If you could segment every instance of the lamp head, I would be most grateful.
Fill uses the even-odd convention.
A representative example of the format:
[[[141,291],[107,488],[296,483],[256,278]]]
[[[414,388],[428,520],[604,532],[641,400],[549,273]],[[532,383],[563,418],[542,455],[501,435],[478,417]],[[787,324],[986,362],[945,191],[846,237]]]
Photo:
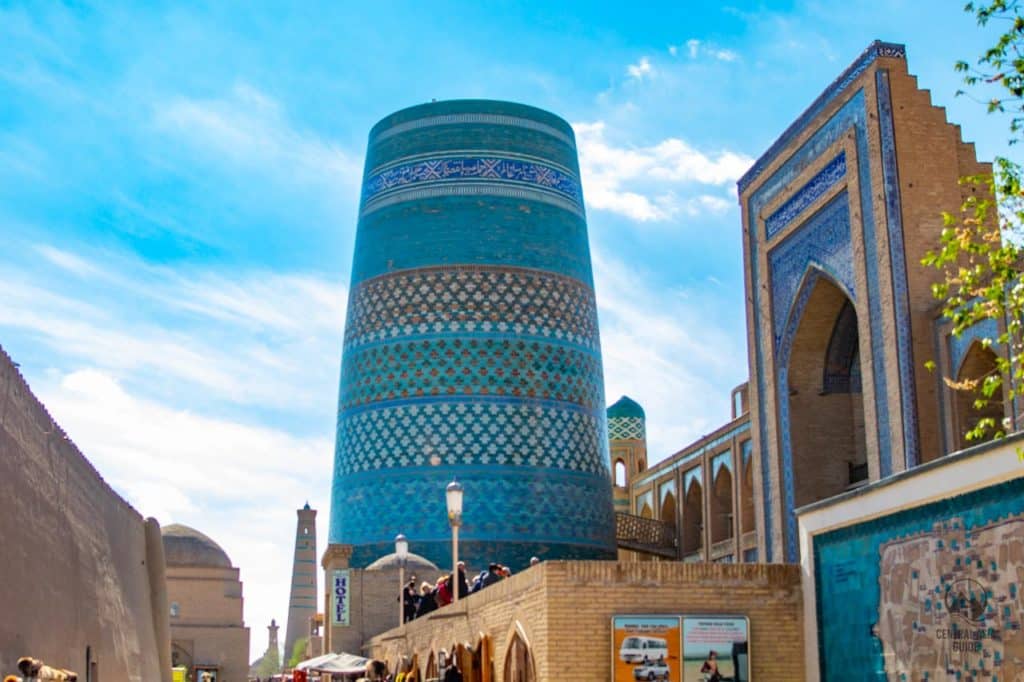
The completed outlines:
[[[404,534],[400,534],[395,537],[395,552],[398,559],[403,562],[408,558],[408,551],[409,547],[407,538]]]
[[[446,499],[449,522],[453,525],[457,525],[461,522],[461,518],[463,506],[463,486],[457,480],[453,480],[446,488]]]

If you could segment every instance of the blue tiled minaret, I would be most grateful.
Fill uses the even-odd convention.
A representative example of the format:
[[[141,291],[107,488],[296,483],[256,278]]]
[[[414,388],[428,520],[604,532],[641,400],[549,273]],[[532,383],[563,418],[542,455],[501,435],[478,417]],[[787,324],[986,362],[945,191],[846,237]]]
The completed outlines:
[[[465,100],[432,103],[405,109],[383,119],[371,130],[364,176],[343,352],[329,542],[353,545],[352,566],[364,566],[393,549],[393,536],[404,532],[413,551],[444,567],[450,563],[450,535],[445,506],[445,485],[456,476],[466,489],[459,552],[474,569],[494,560],[521,569],[533,554],[542,558],[615,558],[614,527],[600,347],[586,224],[573,129],[565,121],[545,111],[509,102]]]

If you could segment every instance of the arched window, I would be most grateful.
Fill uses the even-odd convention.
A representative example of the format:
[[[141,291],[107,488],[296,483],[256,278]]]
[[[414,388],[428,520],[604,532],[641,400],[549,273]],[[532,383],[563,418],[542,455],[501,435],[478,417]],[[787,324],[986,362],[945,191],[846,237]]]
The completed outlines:
[[[615,485],[619,487],[627,487],[627,474],[625,462],[621,459],[617,459],[614,465]]]

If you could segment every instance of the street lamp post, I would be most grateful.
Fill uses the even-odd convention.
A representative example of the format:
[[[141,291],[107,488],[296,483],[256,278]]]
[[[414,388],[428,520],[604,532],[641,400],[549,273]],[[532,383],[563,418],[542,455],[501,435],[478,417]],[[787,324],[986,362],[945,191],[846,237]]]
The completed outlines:
[[[395,537],[395,551],[398,562],[399,570],[400,583],[399,606],[399,626],[405,623],[404,614],[405,589],[404,576],[404,571],[408,556],[408,542],[404,534],[400,534]]]
[[[454,479],[446,488],[446,498],[448,517],[452,530],[452,563],[453,567],[452,578],[452,594],[453,603],[457,602],[459,597],[458,550],[458,530],[461,523],[463,500],[463,486]]]

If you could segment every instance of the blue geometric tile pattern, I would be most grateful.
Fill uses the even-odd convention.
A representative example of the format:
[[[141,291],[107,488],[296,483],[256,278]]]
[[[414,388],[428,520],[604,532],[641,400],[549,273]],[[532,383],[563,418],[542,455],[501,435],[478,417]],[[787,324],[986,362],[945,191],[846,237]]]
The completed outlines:
[[[727,451],[716,456],[712,459],[711,466],[712,470],[711,479],[713,481],[717,479],[718,473],[723,467],[733,474],[733,469],[731,453]]]
[[[609,436],[610,440],[645,440],[645,419],[640,417],[609,417],[608,422]]]
[[[602,407],[603,393],[600,387],[601,362],[597,354],[569,346],[534,340],[503,337],[482,337],[463,334],[379,344],[347,350],[344,356],[340,394],[340,407],[348,409],[370,404],[426,396],[484,396],[509,397],[570,402],[592,412]]]
[[[350,316],[345,331],[345,348],[350,349],[368,343],[418,337],[427,334],[473,332],[512,334],[518,337],[536,337],[568,342],[597,351],[599,346],[597,316],[592,289],[578,280],[536,270],[504,268],[455,266],[448,268],[429,268],[410,270],[365,281],[350,294]]]
[[[903,242],[902,211],[900,195],[890,88],[887,69],[879,69],[875,75],[881,146],[887,222],[895,306],[898,320],[895,330],[899,365],[901,401],[904,425],[905,467],[910,468],[918,463],[918,421],[915,401],[913,352],[911,347],[910,310],[906,263]]]
[[[758,231],[754,225],[763,208],[787,188],[806,167],[821,158],[842,136],[853,132],[857,154],[856,174],[862,191],[859,200],[864,236],[869,319],[873,358],[884,358],[883,325],[873,202],[869,189],[872,185],[867,129],[868,117],[863,89],[845,92],[879,57],[905,58],[904,46],[876,41],[845,71],[812,104],[779,138],[737,183],[741,195],[756,179],[761,183],[749,196],[744,207],[751,228],[747,235],[752,282],[763,282],[758,265]],[[763,514],[770,533],[773,526],[773,507],[780,506],[783,512],[784,550],[783,561],[797,561],[796,521],[792,503],[792,463],[785,460],[785,446],[781,463],[783,500],[775,499],[771,482],[770,447],[761,448]],[[892,471],[885,360],[874,362],[872,370],[875,388],[875,403],[881,475],[888,476]],[[754,373],[757,377],[759,437],[762,443],[768,443],[765,373],[766,369],[760,325],[754,325]],[[836,112],[822,125],[773,172],[762,180],[765,170],[796,137],[805,131],[815,118],[840,95],[846,98]],[[780,441],[789,442],[788,421],[785,414],[786,394],[778,393],[774,400],[780,411]],[[754,310],[760,310],[762,294],[758,285],[751,288]],[[786,386],[785,367],[780,367],[775,383],[780,387]],[[895,157],[895,148],[882,145],[883,157]],[[766,545],[766,560],[775,561],[772,543]],[[909,325],[909,319],[897,319],[896,324]]]
[[[990,339],[994,346],[999,334],[998,324],[994,318],[988,318],[968,328],[959,336],[950,335],[949,339],[950,361],[949,375],[955,378],[968,351],[973,343],[985,339]]]
[[[773,308],[773,320],[776,348],[780,343],[790,314],[793,309],[794,298],[806,272],[812,265],[830,275],[841,286],[852,301],[856,301],[851,243],[848,194],[844,190],[805,222],[798,231],[794,232],[769,252]]]
[[[546,467],[561,470],[583,471],[610,476],[607,462],[593,455],[602,450],[598,434],[604,432],[604,422],[600,412],[589,414],[556,402],[493,400],[459,401],[443,398],[434,400],[418,399],[401,404],[387,403],[360,410],[345,409],[338,425],[336,450],[346,455],[336,463],[336,473],[345,474],[428,464],[436,457],[442,465],[509,464]]]
[[[684,479],[682,496],[685,498],[689,493],[692,485],[695,483],[699,486],[703,487],[702,466],[698,466],[688,470],[684,474]]]
[[[904,45],[884,42],[876,40],[868,46],[860,56],[838,77],[816,99],[780,136],[740,179],[737,184],[741,195],[748,186],[762,174],[764,170],[793,139],[808,127],[813,119],[821,113],[832,101],[858,78],[880,57],[906,59],[906,50]]]
[[[809,181],[789,198],[786,202],[768,217],[765,222],[766,238],[770,239],[784,229],[809,206],[835,186],[846,175],[846,152],[842,152]]]
[[[460,529],[460,556],[476,568],[489,561],[506,562],[521,547],[519,568],[526,567],[530,556],[541,557],[543,548],[573,548],[573,555],[593,556],[594,547],[614,543],[613,507],[593,504],[594,491],[606,489],[611,494],[611,480],[607,475],[567,472],[553,477],[547,468],[516,465],[460,466],[457,479],[465,487],[464,524]],[[393,551],[393,537],[400,531],[410,539],[411,548],[440,566],[451,564],[450,528],[447,523],[444,489],[451,479],[450,467],[410,466],[397,469],[366,472],[348,476],[345,483],[348,529],[345,541],[358,546],[379,543]],[[474,540],[493,544],[495,553],[481,556],[466,550],[466,543]],[[383,506],[385,499],[401,501],[393,508]],[[549,549],[548,556],[562,556],[559,552]],[[382,555],[367,556],[369,563]],[[523,510],[538,510],[528,514]]]
[[[569,124],[546,112],[511,103],[468,100],[434,103],[396,112],[373,128],[367,155],[342,364],[329,541],[354,545],[353,566],[364,566],[393,549],[393,536],[404,532],[414,550],[444,567],[451,561],[444,488],[456,476],[466,489],[459,555],[475,568],[494,560],[523,568],[530,558],[615,558],[610,466],[597,315],[574,139]]]
[[[362,211],[364,215],[380,204],[377,200],[393,195],[396,191],[409,188],[439,185],[464,186],[467,179],[485,182],[481,189],[485,192],[493,190],[488,184],[546,190],[569,200],[582,215],[582,194],[578,179],[550,165],[534,160],[458,156],[450,158],[431,158],[418,160],[388,168],[368,177],[363,186]]]
[[[1024,508],[1024,477],[962,495],[908,509],[816,536],[813,541],[819,657],[822,679],[831,682],[861,682],[865,680],[887,680],[881,640],[877,637],[881,594],[880,581],[881,548],[892,541],[962,523],[969,538],[971,529],[980,528],[1021,513]],[[972,679],[959,671],[947,673],[944,663],[937,661],[935,670],[915,670],[914,680]],[[969,548],[949,548],[955,550],[969,554]],[[1020,557],[1008,559],[1020,565]],[[986,676],[980,679],[1003,679]]]

